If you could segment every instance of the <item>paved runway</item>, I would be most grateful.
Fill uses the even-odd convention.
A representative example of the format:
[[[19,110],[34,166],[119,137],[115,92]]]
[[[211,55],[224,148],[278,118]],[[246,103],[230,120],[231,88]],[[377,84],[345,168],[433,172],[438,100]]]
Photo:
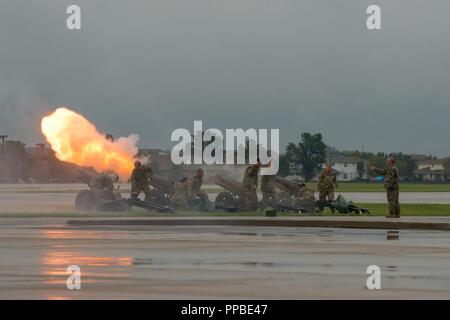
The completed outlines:
[[[450,232],[400,231],[400,240],[387,240],[386,230],[366,230],[217,226],[198,227],[194,226],[177,226],[102,227],[98,229],[68,228],[65,219],[27,219],[1,218],[0,223],[0,299],[18,298],[43,299],[151,298],[173,299],[177,298],[210,299],[284,298],[288,299],[311,298],[341,299],[354,298],[388,299],[395,298],[450,298]],[[66,267],[76,264],[81,268],[81,290],[70,291],[66,287]],[[381,290],[369,290],[365,288],[367,276],[366,267],[375,264],[381,267]]]
[[[49,212],[74,211],[74,200],[77,191],[86,187],[81,184],[42,184],[38,185],[0,185],[0,212]],[[450,204],[450,193],[446,192],[406,192],[400,194],[400,201],[403,203],[425,203]],[[386,203],[386,194],[382,192],[353,192],[349,193],[342,193],[345,198],[353,200],[356,203]],[[120,190],[124,190],[123,196],[128,197],[129,195],[126,190],[129,190],[129,184],[122,184]],[[209,195],[210,199],[214,199],[216,194],[211,192]]]

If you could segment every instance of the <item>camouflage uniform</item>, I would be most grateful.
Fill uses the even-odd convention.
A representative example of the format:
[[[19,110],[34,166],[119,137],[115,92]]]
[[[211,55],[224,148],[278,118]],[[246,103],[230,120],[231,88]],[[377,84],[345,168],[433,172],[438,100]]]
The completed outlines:
[[[396,167],[393,166],[386,169],[381,169],[375,168],[374,171],[380,175],[385,176],[384,182],[384,186],[387,192],[387,199],[389,207],[389,212],[391,216],[401,217],[400,216],[399,193],[399,175],[398,171]]]
[[[201,188],[203,181],[203,177],[200,177],[196,175],[191,178],[189,182],[189,194],[190,198],[193,198],[198,197],[204,201],[204,202],[209,200],[206,194],[202,192],[201,193]]]
[[[191,196],[195,196],[200,193],[203,180],[203,178],[198,176],[195,176],[190,179],[189,188],[189,193]]]
[[[292,203],[296,206],[302,207],[310,212],[313,212],[316,204],[316,200],[314,194],[314,190],[310,188],[305,185],[302,185],[299,190],[299,194],[295,196],[294,203]]]
[[[149,181],[153,173],[151,167],[144,165],[133,169],[131,176],[131,198],[136,200],[142,191],[145,195],[145,201],[150,201],[150,196],[151,190],[149,186]]]
[[[248,166],[245,171],[243,182],[243,191],[245,206],[247,210],[254,210],[258,209],[257,186],[258,175],[258,171],[261,166],[257,164],[253,164]]]
[[[189,187],[189,181],[187,180],[183,182],[179,182],[176,184],[174,194],[171,200],[171,207],[178,210],[186,210],[188,209]]]
[[[277,194],[275,179],[275,175],[263,175],[261,179],[261,181],[262,201],[265,206],[267,206],[271,203],[277,202],[278,197]]]
[[[106,174],[100,174],[91,180],[90,185],[95,196],[97,203],[101,204],[109,200],[116,200],[116,196],[114,192],[114,183],[111,177]]]
[[[90,185],[94,194],[97,203],[96,208],[97,211],[124,212],[123,211],[130,209],[129,202],[122,198],[119,192],[114,188],[114,184],[113,180],[108,174],[102,174],[91,180]]]
[[[336,176],[326,170],[323,170],[320,175],[319,178],[318,184],[319,200],[322,201],[333,201],[334,199],[334,187],[337,186],[336,177]],[[333,208],[330,209],[333,213],[336,210]],[[321,212],[323,211],[323,207],[319,208]]]

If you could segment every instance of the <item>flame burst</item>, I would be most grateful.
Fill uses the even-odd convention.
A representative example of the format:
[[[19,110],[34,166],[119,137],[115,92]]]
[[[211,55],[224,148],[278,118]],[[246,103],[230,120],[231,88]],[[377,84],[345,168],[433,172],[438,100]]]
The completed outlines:
[[[105,135],[97,131],[96,127],[80,114],[66,108],[59,108],[51,114],[43,118],[41,124],[41,129],[56,156],[59,160],[73,163],[82,166],[90,166],[100,172],[110,170],[118,174],[122,180],[127,180],[133,168],[134,156],[138,153],[137,144],[139,139],[137,135],[131,135],[127,137],[122,137],[112,141],[106,139]]]

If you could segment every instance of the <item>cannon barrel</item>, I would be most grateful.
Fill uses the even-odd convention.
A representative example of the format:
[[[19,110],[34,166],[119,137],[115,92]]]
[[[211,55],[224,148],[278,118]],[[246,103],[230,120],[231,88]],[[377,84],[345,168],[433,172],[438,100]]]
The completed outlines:
[[[139,200],[140,199],[129,199],[127,200],[130,206],[134,206],[142,208],[149,210],[157,210],[158,212],[167,213],[167,212],[171,213],[175,212],[174,209],[173,209],[168,206],[166,206],[151,202]]]
[[[214,183],[226,190],[234,194],[239,194],[243,193],[243,184],[234,180],[227,178],[226,178],[221,175],[216,175],[214,178]]]
[[[150,179],[149,184],[155,188],[167,194],[173,195],[175,191],[175,186],[174,182],[173,182],[168,179],[161,176],[156,175],[152,175]]]
[[[275,179],[276,184],[278,188],[290,194],[294,195],[298,195],[301,193],[301,189],[300,185],[295,182],[292,181],[282,177],[276,176]]]

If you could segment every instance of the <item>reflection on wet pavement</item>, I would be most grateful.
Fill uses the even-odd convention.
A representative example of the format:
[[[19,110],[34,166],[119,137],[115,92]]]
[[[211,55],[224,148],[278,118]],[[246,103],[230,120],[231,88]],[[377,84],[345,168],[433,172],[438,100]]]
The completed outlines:
[[[126,268],[115,268],[113,273],[98,272],[103,267],[120,267],[131,266],[133,263],[133,258],[129,257],[111,257],[87,255],[77,252],[60,252],[56,251],[46,253],[42,259],[43,275],[48,276],[48,279],[44,282],[48,284],[55,283],[64,283],[68,275],[66,271],[67,267],[71,265],[75,265],[82,266],[83,278],[93,284],[95,278],[101,278],[103,279],[112,277],[123,276],[125,275]]]
[[[424,298],[429,297],[450,298],[450,233],[440,232],[402,231],[402,237],[394,241],[387,241],[388,235],[395,235],[395,230],[365,230],[335,229],[216,226],[206,227],[187,226],[169,227],[168,226],[88,229],[69,228],[56,224],[28,227],[25,220],[23,227],[17,220],[9,225],[0,224],[0,298],[88,299],[93,298],[273,298]],[[382,272],[382,290],[375,292],[365,289],[366,267],[373,264],[380,265]],[[67,266],[76,264],[81,268],[82,290],[66,290]]]
[[[82,255],[81,253],[59,252],[50,252],[43,257],[42,263],[47,266],[53,267],[66,266],[74,264],[86,266],[100,267],[105,266],[128,266],[132,265],[133,261],[132,257],[110,257],[90,256]]]
[[[387,240],[399,240],[399,231],[397,230],[388,230],[387,233]]]

